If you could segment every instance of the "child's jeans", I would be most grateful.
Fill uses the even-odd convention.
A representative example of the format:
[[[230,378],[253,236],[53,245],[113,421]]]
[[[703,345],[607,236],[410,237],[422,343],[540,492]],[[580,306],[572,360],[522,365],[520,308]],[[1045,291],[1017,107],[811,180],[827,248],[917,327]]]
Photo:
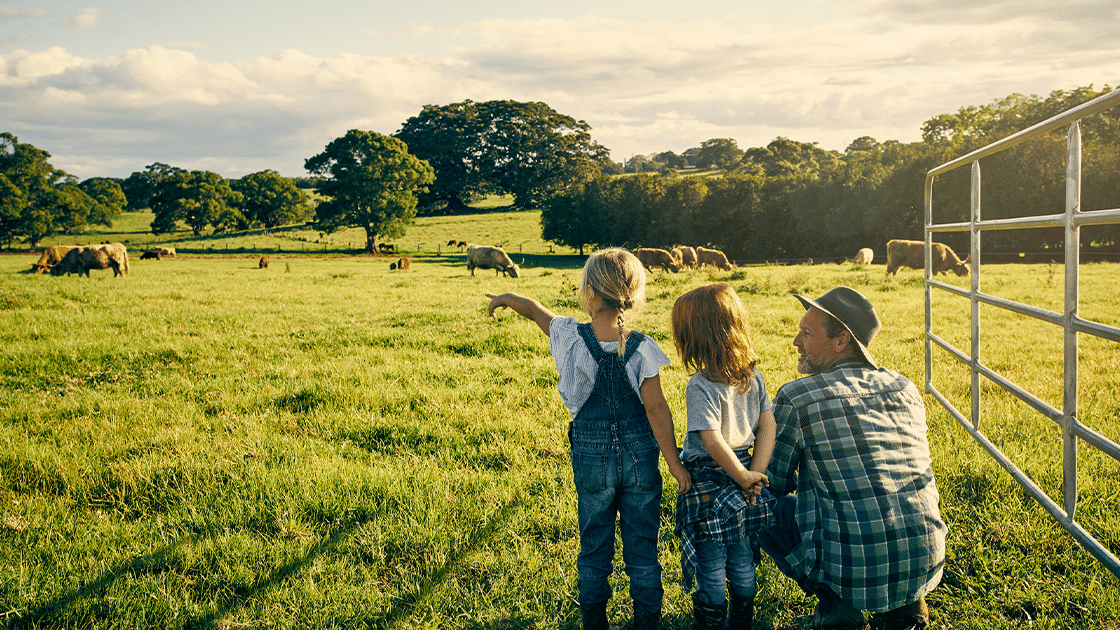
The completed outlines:
[[[657,541],[660,522],[662,479],[658,466],[659,450],[651,439],[651,448],[615,451],[604,449],[599,454],[573,453],[573,464],[578,500],[578,523],[580,532],[581,548],[577,561],[579,600],[584,606],[608,600],[612,594],[608,581],[614,560],[615,524],[617,513],[621,535],[624,566],[630,581],[629,589],[632,600],[649,612],[660,611],[664,593],[661,580],[661,566],[658,560]]]
[[[708,540],[696,540],[696,550],[699,562],[697,577],[696,595],[699,600],[706,604],[718,606],[726,602],[726,583],[729,582],[734,593],[740,597],[748,598],[756,595],[755,568],[750,539],[746,538],[738,544],[727,546]]]

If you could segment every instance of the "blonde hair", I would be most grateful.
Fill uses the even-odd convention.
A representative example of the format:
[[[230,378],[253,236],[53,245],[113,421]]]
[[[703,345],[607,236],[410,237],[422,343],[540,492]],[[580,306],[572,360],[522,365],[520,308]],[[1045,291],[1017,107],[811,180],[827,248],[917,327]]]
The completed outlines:
[[[632,253],[622,248],[612,247],[591,254],[585,264],[581,280],[579,295],[580,304],[584,311],[593,316],[594,298],[601,300],[604,306],[618,311],[617,326],[619,330],[619,343],[618,354],[621,359],[625,357],[624,313],[639,308],[644,304],[645,274],[642,264]]]
[[[754,348],[753,334],[747,320],[745,308],[735,291],[728,284],[712,284],[697,288],[682,295],[676,300],[672,309],[671,320],[675,344],[683,364],[694,372],[700,371],[711,380],[748,391],[760,357]]]

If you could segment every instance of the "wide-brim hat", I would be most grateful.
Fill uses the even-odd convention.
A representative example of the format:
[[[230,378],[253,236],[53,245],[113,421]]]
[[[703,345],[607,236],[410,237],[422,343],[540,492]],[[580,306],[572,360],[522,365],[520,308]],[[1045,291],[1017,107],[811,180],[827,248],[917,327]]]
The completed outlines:
[[[837,319],[850,333],[864,359],[874,367],[878,366],[868,349],[869,344],[881,327],[881,323],[871,302],[859,292],[846,286],[838,286],[816,300],[809,299],[801,295],[795,295],[805,308],[815,307]]]

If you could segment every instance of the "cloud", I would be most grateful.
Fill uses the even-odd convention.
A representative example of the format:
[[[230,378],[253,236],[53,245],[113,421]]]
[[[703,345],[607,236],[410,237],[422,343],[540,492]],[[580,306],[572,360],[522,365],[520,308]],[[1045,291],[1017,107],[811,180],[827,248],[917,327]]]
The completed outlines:
[[[80,28],[89,28],[96,27],[105,13],[95,8],[89,8],[69,15],[69,21]]]
[[[1120,38],[1097,39],[1110,27],[1010,10],[1006,19],[979,19],[1011,5],[991,0],[953,14],[894,0],[866,0],[855,5],[865,12],[842,20],[806,20],[781,29],[758,19],[618,20],[591,16],[566,19],[484,20],[440,30],[413,26],[411,35],[445,42],[445,48],[428,57],[345,53],[323,57],[293,49],[239,63],[200,58],[182,46],[138,47],[104,59],[85,59],[58,47],[0,54],[0,120],[22,139],[70,162],[58,166],[81,176],[127,174],[157,160],[186,168],[208,168],[232,177],[270,167],[288,175],[303,175],[302,162],[352,127],[391,134],[425,105],[498,99],[543,102],[592,126],[592,137],[612,150],[614,159],[669,150],[680,152],[711,138],[735,138],[741,147],[763,146],[779,135],[840,151],[858,136],[907,142],[919,139],[921,124],[933,116],[1017,93],[1048,94],[1051,90],[1118,82],[1120,75]],[[930,13],[921,20],[907,10]]]
[[[44,9],[24,9],[4,7],[0,7],[0,24],[11,21],[26,19],[33,19],[42,17],[48,14],[48,10]]]

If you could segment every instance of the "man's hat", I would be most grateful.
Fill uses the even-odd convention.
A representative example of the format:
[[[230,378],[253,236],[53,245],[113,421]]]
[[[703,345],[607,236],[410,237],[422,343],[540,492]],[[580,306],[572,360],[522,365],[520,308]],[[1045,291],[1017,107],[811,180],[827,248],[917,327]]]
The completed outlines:
[[[794,295],[806,308],[815,307],[836,318],[850,333],[864,359],[874,367],[877,365],[867,347],[882,326],[870,301],[857,291],[845,286],[838,286],[816,300],[810,299],[800,295]]]

